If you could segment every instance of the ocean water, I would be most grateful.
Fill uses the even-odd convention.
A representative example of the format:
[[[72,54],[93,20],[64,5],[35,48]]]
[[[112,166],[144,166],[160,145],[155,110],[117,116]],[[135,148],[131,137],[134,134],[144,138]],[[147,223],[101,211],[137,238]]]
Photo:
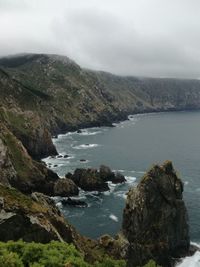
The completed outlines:
[[[78,167],[93,167],[97,168],[102,164],[108,165],[114,170],[119,171],[127,177],[127,184],[117,185],[110,184],[111,189],[110,192],[101,193],[95,192],[81,192],[78,198],[86,201],[88,204],[88,208],[63,207],[58,197],[54,199],[68,220],[83,234],[93,238],[97,238],[101,235],[106,233],[114,235],[119,231],[121,226],[123,209],[125,205],[126,193],[130,187],[135,186],[146,171],[155,163],[161,163],[165,160],[172,160],[175,168],[178,172],[184,183],[184,198],[188,210],[190,222],[190,232],[191,240],[200,244],[200,112],[194,112],[178,112],[147,114],[130,116],[128,120],[115,125],[113,128],[106,127],[83,129],[82,133],[71,132],[64,135],[60,135],[53,140],[60,154],[70,156],[67,158],[49,158],[43,160],[62,177],[69,171],[73,171]],[[200,266],[200,255],[196,253],[192,260],[197,260],[197,265],[189,265],[188,262],[183,262],[181,266]],[[190,262],[190,258],[184,260]]]

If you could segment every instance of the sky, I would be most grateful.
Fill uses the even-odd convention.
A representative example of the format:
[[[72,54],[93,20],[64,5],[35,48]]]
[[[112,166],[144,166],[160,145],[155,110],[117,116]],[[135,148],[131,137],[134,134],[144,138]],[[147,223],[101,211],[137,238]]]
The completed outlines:
[[[0,0],[0,56],[4,56],[19,53],[45,53],[65,55],[74,60],[83,67],[98,70],[102,70],[122,75],[157,77],[200,78],[200,0]]]

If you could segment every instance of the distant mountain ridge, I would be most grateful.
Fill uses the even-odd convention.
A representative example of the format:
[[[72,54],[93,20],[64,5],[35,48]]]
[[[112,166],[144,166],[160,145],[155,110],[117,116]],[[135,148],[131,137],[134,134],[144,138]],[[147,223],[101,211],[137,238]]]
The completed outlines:
[[[51,141],[51,135],[82,127],[109,125],[113,122],[126,119],[128,114],[163,111],[180,110],[193,110],[200,109],[200,80],[163,79],[128,77],[119,76],[104,72],[94,71],[83,69],[72,60],[66,57],[56,55],[36,54],[23,54],[8,57],[0,58],[0,97],[1,119],[6,125],[22,142],[32,157],[36,158],[40,158],[48,155],[55,150]]]

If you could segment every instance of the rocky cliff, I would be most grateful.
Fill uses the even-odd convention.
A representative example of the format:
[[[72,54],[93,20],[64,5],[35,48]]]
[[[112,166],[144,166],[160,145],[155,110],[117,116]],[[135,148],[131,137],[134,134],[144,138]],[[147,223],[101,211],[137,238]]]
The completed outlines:
[[[171,162],[167,161],[161,166],[155,165],[146,173],[136,188],[132,188],[128,193],[126,204],[123,216],[123,233],[129,242],[128,254],[128,266],[141,266],[151,258],[163,266],[173,266],[173,259],[182,257],[188,254],[190,243],[189,234],[188,217],[182,194],[183,192],[183,183],[178,177],[173,167]]]
[[[44,238],[40,241],[47,241],[51,239],[66,240],[82,240],[78,244],[81,250],[85,251],[89,244],[89,252],[85,252],[87,258],[98,257],[96,250],[104,249],[116,257],[122,252],[124,258],[128,256],[128,266],[135,266],[143,264],[151,257],[165,266],[170,266],[173,257],[179,257],[187,253],[189,245],[187,214],[182,197],[183,186],[170,163],[153,167],[143,178],[136,189],[131,189],[129,193],[123,219],[123,230],[116,240],[105,236],[97,243],[80,237],[73,239],[71,229],[48,199],[41,195],[26,196],[36,191],[51,195],[69,196],[69,190],[73,189],[74,194],[78,193],[78,189],[72,180],[66,179],[61,182],[56,174],[49,170],[45,165],[38,161],[43,157],[57,153],[51,139],[51,135],[82,127],[109,125],[115,121],[126,119],[128,114],[157,111],[186,110],[200,109],[200,80],[151,79],[132,77],[121,77],[102,72],[96,72],[83,69],[70,59],[53,55],[33,54],[29,54],[0,59],[0,160],[1,232],[0,236],[5,241],[9,238],[18,239],[20,236],[27,240]],[[8,225],[10,230],[7,238],[5,230]],[[35,237],[30,233],[30,229],[38,233]],[[20,191],[14,191],[11,187],[14,187]],[[91,173],[85,178],[91,178]],[[24,229],[18,229],[24,224]]]
[[[6,122],[7,126],[21,141],[31,156],[37,159],[56,152],[50,137],[55,134],[82,127],[104,125],[111,125],[112,122],[125,119],[128,114],[141,112],[200,109],[200,80],[157,79],[130,77],[122,77],[103,72],[97,72],[83,69],[74,62],[66,57],[53,55],[37,54],[26,54],[0,59],[0,94],[1,114],[0,118]]]
[[[7,186],[11,186],[16,188],[25,194],[29,194],[36,191],[44,193],[51,196],[58,195],[64,196],[68,197],[69,196],[78,194],[78,187],[71,180],[65,179],[60,179],[57,174],[52,171],[46,167],[43,163],[33,160],[21,142],[5,125],[1,124],[0,127],[0,183]]]

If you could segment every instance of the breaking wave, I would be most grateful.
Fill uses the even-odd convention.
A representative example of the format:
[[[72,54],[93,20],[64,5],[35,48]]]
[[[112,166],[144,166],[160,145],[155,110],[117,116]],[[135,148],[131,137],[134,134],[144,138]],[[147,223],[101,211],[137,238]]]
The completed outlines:
[[[97,144],[80,144],[82,145],[74,146],[73,145],[73,149],[85,149],[94,148],[100,146]]]

